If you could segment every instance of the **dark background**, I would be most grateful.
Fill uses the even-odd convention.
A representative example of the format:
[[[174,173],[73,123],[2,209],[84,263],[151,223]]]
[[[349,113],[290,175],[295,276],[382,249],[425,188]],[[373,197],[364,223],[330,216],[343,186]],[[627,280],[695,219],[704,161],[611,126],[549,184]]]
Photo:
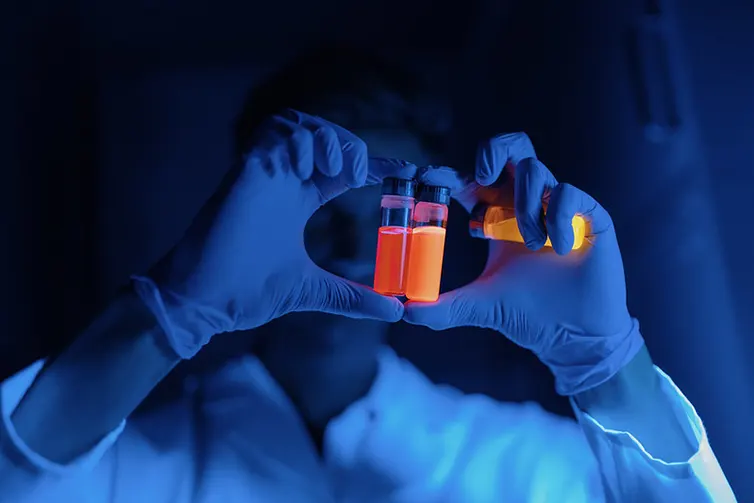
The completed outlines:
[[[540,156],[558,176],[592,193],[613,214],[626,264],[630,309],[639,318],[654,360],[675,379],[705,420],[711,442],[741,501],[754,501],[750,462],[754,439],[749,426],[754,418],[754,290],[752,196],[754,176],[754,2],[741,0],[664,2],[623,1],[479,0],[464,2],[397,1],[185,2],[61,2],[43,0],[3,7],[0,22],[0,142],[3,164],[0,204],[2,288],[0,292],[0,379],[64,344],[133,271],[142,271],[175,241],[228,167],[230,151],[230,123],[247,89],[297,50],[324,38],[385,49],[434,68],[438,79],[449,80],[460,109],[456,136],[469,154],[479,139],[500,132],[525,130],[532,138]],[[394,346],[436,380],[510,400],[538,399],[549,409],[567,415],[567,405],[552,392],[552,380],[531,356],[491,333],[463,329],[440,334],[398,326]],[[485,244],[463,237],[449,242],[444,288],[451,288],[473,278],[484,261]],[[463,216],[456,210],[449,232],[465,234]]]

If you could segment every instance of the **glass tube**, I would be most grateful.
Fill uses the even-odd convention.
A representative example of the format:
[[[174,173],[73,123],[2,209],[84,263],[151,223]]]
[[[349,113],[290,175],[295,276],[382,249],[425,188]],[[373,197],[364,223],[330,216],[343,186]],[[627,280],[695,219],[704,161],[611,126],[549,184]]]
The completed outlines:
[[[411,232],[411,226],[415,202],[414,195],[415,185],[413,181],[390,178],[383,181],[383,194],[381,200],[381,224],[378,230],[378,238],[374,280],[374,290],[383,295],[403,296],[405,291]]]
[[[490,206],[483,204],[478,204],[472,211],[469,223],[469,232],[472,237],[485,239],[524,243],[524,239],[520,233],[513,209],[500,206]],[[572,225],[574,237],[573,251],[581,248],[586,240],[587,224],[583,216],[575,215],[572,220]],[[545,242],[545,246],[552,247],[549,237]]]
[[[450,189],[443,187],[425,186],[420,190],[419,200],[414,210],[413,229],[410,242],[411,252],[409,256],[406,286],[406,297],[412,301],[433,302],[438,299],[440,290],[448,213],[448,206],[450,198]]]

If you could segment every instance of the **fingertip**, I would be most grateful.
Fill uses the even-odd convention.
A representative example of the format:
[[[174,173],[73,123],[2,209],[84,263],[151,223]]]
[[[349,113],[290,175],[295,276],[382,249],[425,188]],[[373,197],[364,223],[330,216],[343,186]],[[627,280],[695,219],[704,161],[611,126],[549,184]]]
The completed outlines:
[[[546,238],[537,237],[528,239],[524,242],[526,248],[532,251],[537,251],[541,250],[544,246],[546,242]]]
[[[477,151],[477,159],[475,171],[475,179],[478,184],[484,186],[488,186],[493,183],[497,178],[494,174],[495,169],[489,142],[485,142],[480,144]]]
[[[572,238],[570,244],[565,236],[560,239],[556,240],[552,240],[553,249],[558,255],[563,256],[567,255],[571,251],[573,244]]]
[[[442,294],[437,301],[433,302],[409,301],[404,304],[405,312],[404,310],[403,320],[410,324],[424,326],[435,331],[440,331],[456,326],[453,321],[448,302],[448,294]]]
[[[416,176],[421,184],[436,185],[449,188],[453,194],[461,190],[468,184],[468,181],[454,169],[448,166],[435,165],[423,167]]]
[[[528,157],[523,159],[515,165],[515,183],[514,204],[519,230],[528,249],[536,251],[540,249],[545,245],[547,238],[547,231],[544,218],[543,199],[547,191],[552,184],[545,175],[543,170],[545,169],[537,159],[532,157]]]
[[[517,218],[519,231],[524,241],[524,245],[530,250],[535,251],[540,250],[545,244],[547,240],[547,234],[544,222],[540,222],[537,218],[527,213],[521,212]]]
[[[584,193],[571,185],[566,183],[559,183],[552,191],[552,195],[550,205],[546,217],[546,223],[551,239],[554,251],[560,255],[566,255],[572,250],[575,239],[573,224],[574,217],[576,213],[582,210],[583,200]]]
[[[394,297],[386,297],[390,305],[386,311],[389,315],[384,320],[390,322],[395,322],[399,321],[403,319],[405,315],[405,309],[404,305],[401,301]]]
[[[408,300],[403,303],[404,308],[404,312],[403,319],[410,322],[414,320],[414,313],[416,308],[422,305],[422,303],[417,303],[416,301]]]
[[[356,319],[369,319],[390,322],[396,322],[402,319],[404,308],[402,303],[396,298],[379,294],[370,287],[346,279],[324,270],[311,263],[311,269],[305,272],[301,298],[303,299],[295,311],[318,311],[345,316]]]
[[[408,323],[414,325],[429,326],[426,320],[423,312],[430,304],[408,300],[404,305],[404,310],[402,320]]]
[[[354,141],[344,141],[341,150],[343,161],[342,169],[350,171],[349,175],[349,187],[354,188],[363,187],[367,180],[368,168],[368,158],[366,148]]]
[[[555,223],[557,229],[556,238],[551,237],[553,247],[557,254],[562,255],[567,255],[572,250],[575,239],[572,224],[572,217],[566,218],[558,218],[558,222]]]
[[[368,179],[371,179],[375,183],[379,183],[386,178],[396,178],[411,179],[417,177],[419,169],[416,165],[408,161],[393,158],[373,157],[368,157],[367,162]]]
[[[530,139],[524,132],[498,135],[480,145],[477,155],[477,180],[480,185],[490,185],[498,180],[509,163],[515,166],[521,159],[537,157]]]
[[[383,295],[375,291],[370,287],[363,285],[357,285],[362,292],[360,301],[355,305],[360,317],[393,323],[403,319],[404,313],[404,307],[402,302],[395,297],[391,296]]]
[[[318,163],[322,163],[322,166],[318,166],[321,171],[327,176],[333,177],[338,175],[343,170],[343,152],[335,132],[331,128],[319,127],[315,133],[315,144],[324,149],[323,156],[319,159],[315,159]]]

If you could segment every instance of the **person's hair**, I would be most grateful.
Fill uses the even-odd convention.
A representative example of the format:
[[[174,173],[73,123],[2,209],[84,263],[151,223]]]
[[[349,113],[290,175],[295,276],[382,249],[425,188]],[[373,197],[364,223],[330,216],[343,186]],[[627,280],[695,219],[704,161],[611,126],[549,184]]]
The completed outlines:
[[[326,46],[305,52],[260,85],[251,89],[242,110],[235,123],[235,155],[240,158],[250,149],[255,131],[267,117],[289,108],[328,119],[328,114],[336,110],[339,118],[336,122],[347,129],[406,129],[419,139],[424,147],[434,152],[441,150],[450,121],[450,99],[433,91],[425,82],[426,76],[381,57],[373,52],[334,46]]]

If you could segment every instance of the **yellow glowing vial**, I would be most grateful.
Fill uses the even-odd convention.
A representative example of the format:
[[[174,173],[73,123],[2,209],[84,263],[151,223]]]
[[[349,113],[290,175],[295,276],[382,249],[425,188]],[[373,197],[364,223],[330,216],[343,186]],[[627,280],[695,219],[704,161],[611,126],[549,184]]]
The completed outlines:
[[[509,208],[479,204],[472,211],[469,223],[469,231],[472,237],[495,240],[523,243],[523,238],[519,230],[514,210]],[[587,223],[583,216],[575,215],[572,220],[572,225],[574,236],[573,250],[578,250],[584,245],[587,231]],[[545,246],[552,247],[551,241],[548,237]]]

